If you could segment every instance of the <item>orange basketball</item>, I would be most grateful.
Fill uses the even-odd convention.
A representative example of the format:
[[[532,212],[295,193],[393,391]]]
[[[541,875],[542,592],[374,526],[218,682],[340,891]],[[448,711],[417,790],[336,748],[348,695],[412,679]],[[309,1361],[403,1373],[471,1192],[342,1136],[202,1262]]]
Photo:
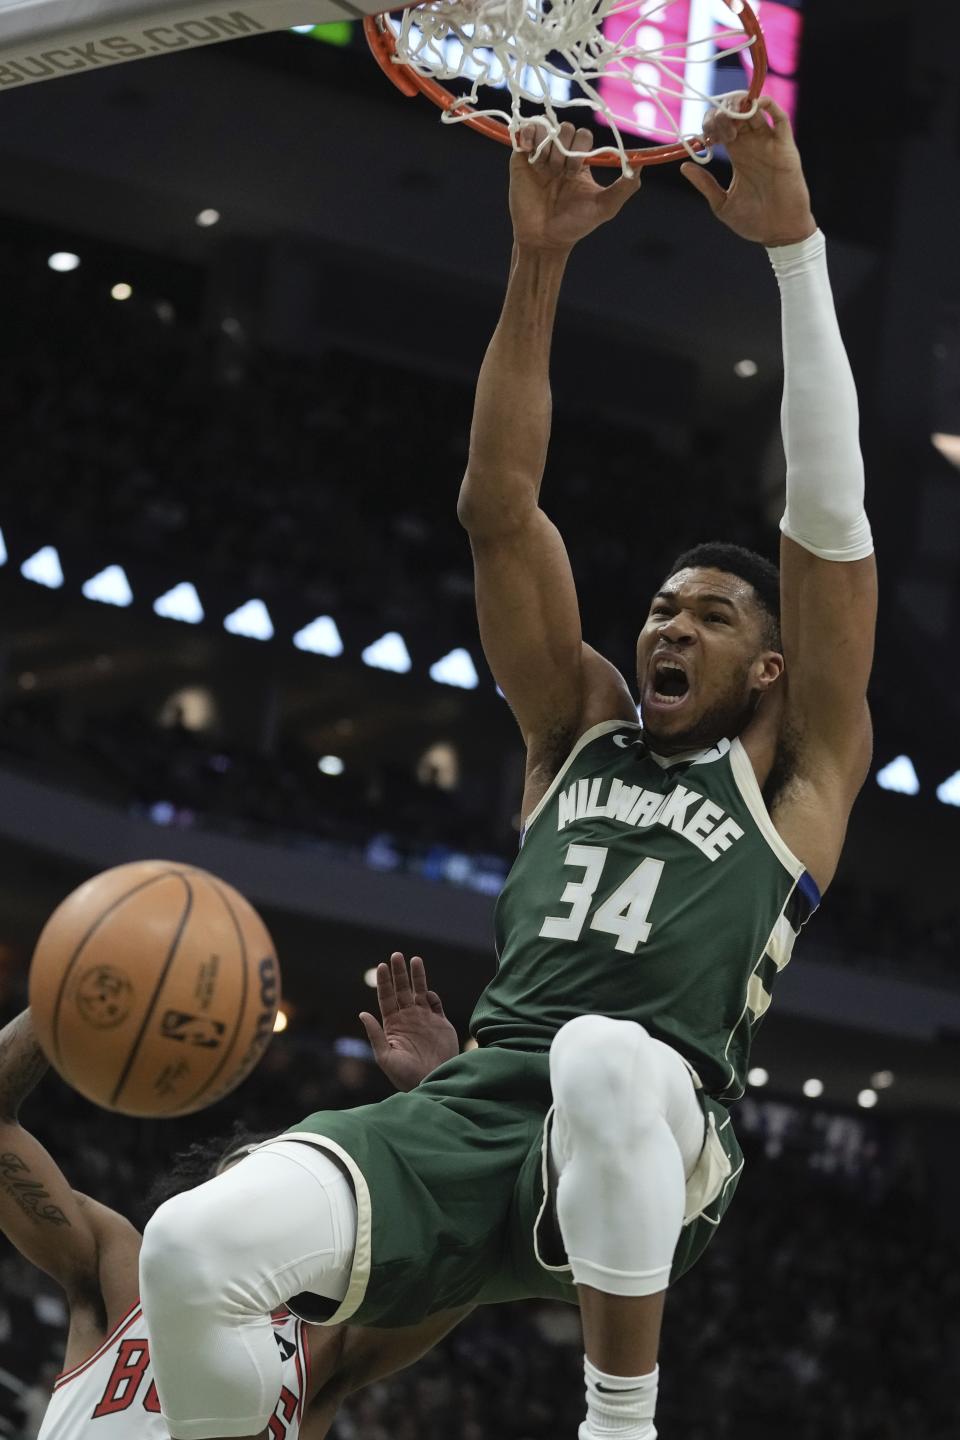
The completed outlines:
[[[271,1040],[280,997],[280,971],[270,935],[256,911],[236,890],[206,871],[166,861],[143,861],[113,868],[87,881],[63,901],[43,928],[30,966],[29,997],[36,1034],[53,1067],[81,1094],[107,1109],[130,1115],[157,1117],[174,1116],[205,1108],[233,1090],[254,1068]]]

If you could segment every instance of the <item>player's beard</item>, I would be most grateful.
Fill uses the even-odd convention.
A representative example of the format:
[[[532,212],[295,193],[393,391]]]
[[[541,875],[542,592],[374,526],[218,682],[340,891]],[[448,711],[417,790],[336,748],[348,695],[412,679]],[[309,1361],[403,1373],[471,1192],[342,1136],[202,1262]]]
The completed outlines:
[[[711,706],[686,729],[661,735],[643,719],[644,738],[654,752],[667,755],[708,748],[724,738],[733,738],[745,727],[756,709],[757,698],[754,693],[744,693],[750,667],[746,662],[742,669],[737,687],[732,686],[728,695]]]

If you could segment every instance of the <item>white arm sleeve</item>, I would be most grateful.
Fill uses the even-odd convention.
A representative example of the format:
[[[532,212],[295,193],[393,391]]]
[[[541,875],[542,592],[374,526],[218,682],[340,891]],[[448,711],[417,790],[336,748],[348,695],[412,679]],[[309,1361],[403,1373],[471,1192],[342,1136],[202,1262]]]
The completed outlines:
[[[864,559],[873,552],[873,539],[864,507],[864,467],[859,442],[859,415],[856,389],[837,320],[827,267],[825,237],[820,230],[802,243],[768,250],[781,292],[784,383],[782,430],[787,463],[787,502],[780,530],[796,543],[825,560],[847,562]]]

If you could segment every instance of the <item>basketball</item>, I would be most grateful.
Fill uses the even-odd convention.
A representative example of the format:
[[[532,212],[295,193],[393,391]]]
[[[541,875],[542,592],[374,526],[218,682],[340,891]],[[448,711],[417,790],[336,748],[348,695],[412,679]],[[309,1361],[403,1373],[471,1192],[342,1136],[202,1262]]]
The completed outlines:
[[[67,897],[48,920],[36,945],[29,976],[29,998],[36,1035],[52,1066],[82,1096],[109,1110],[139,1117],[171,1117],[206,1108],[236,1088],[257,1064],[271,1039],[280,996],[280,972],[271,937],[256,911],[236,890],[206,871],[165,861],[144,861],[119,866],[92,878]]]

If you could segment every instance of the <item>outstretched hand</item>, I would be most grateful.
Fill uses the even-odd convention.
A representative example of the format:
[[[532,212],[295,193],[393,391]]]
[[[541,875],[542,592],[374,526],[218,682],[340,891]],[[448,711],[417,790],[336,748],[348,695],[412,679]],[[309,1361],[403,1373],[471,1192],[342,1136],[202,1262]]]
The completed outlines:
[[[436,1067],[459,1053],[460,1047],[456,1030],[446,1017],[439,996],[428,988],[424,962],[418,955],[411,958],[409,972],[402,952],[393,952],[388,963],[379,964],[376,971],[378,1001],[382,1024],[369,1012],[360,1013],[360,1018],[380,1069],[398,1090],[410,1091]]]
[[[810,237],[818,228],[811,209],[810,197],[788,115],[773,99],[763,96],[756,114],[748,120],[737,120],[719,111],[711,111],[704,124],[704,136],[708,143],[725,145],[733,166],[733,180],[726,191],[705,168],[691,161],[681,166],[681,173],[706,199],[716,217],[742,238],[772,247],[795,243]]]
[[[543,126],[533,121],[520,129],[510,169],[510,210],[516,242],[521,248],[566,253],[581,239],[619,213],[625,203],[640,188],[640,176],[622,177],[606,186],[596,182],[581,156],[594,147],[592,132],[565,122],[558,131],[561,144],[575,153],[569,157],[553,142],[535,159],[531,159],[543,139]]]

